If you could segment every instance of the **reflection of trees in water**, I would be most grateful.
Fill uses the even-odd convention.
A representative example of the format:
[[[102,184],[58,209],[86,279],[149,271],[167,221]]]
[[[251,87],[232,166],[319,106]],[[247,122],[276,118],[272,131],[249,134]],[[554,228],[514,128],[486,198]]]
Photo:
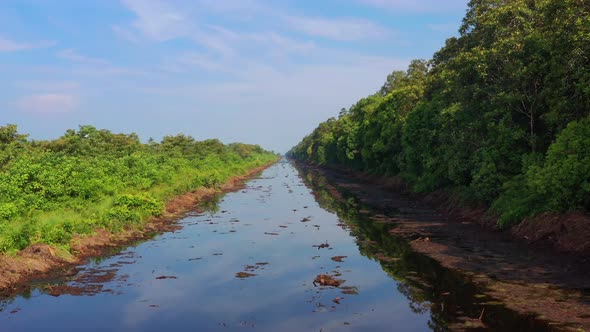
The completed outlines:
[[[14,302],[14,298],[5,298],[7,299],[2,299],[0,302],[0,313],[5,313],[8,307]]]
[[[317,201],[322,208],[336,214],[357,240],[359,250],[362,255],[379,262],[383,270],[398,283],[397,290],[409,300],[409,306],[412,311],[419,314],[430,312],[430,318],[428,325],[433,331],[445,331],[449,329],[450,324],[460,324],[465,321],[479,318],[482,309],[485,305],[487,316],[486,323],[502,330],[526,330],[537,331],[549,329],[545,323],[522,316],[499,305],[491,306],[485,302],[493,300],[482,294],[482,290],[464,276],[456,272],[444,268],[437,262],[431,258],[413,251],[407,241],[390,234],[391,225],[374,222],[360,212],[364,209],[369,210],[354,197],[341,190],[337,190],[316,170],[308,167],[296,165],[300,175],[311,189]]]
[[[16,300],[17,296],[4,296],[5,297],[0,297],[0,315],[5,315],[12,314],[11,312],[7,312],[7,311],[14,302]],[[18,296],[19,297],[27,300],[33,297],[33,291],[36,289],[32,287],[27,287],[22,290],[22,291]],[[13,310],[17,310],[17,308],[13,308]]]
[[[219,212],[220,208],[219,205],[223,195],[219,194],[221,195],[215,195],[209,198],[203,200],[199,202],[198,206],[198,210],[204,212],[211,214],[215,214],[215,213]]]
[[[316,200],[322,208],[336,214],[341,221],[345,223],[350,232],[350,235],[356,237],[359,250],[362,255],[379,262],[383,270],[397,282],[397,290],[409,300],[409,308],[414,312],[419,314],[430,313],[429,327],[436,331],[442,331],[447,329],[447,319],[440,310],[432,310],[441,306],[433,306],[426,290],[432,291],[432,286],[426,281],[418,277],[423,270],[436,278],[437,274],[435,270],[427,267],[427,262],[414,262],[415,256],[407,242],[389,235],[390,225],[376,223],[369,220],[360,212],[363,208],[356,198],[338,190],[339,195],[333,195],[335,189],[328,183],[326,178],[306,167],[297,167],[301,176],[312,190]],[[419,269],[415,269],[417,264],[423,267]]]

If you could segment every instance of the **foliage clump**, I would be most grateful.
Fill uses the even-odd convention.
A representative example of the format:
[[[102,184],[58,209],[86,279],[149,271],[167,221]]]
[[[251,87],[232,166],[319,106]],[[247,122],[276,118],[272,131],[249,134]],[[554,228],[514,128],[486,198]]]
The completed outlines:
[[[278,156],[264,150],[259,146],[237,143],[226,145],[215,139],[199,141],[185,135],[165,136],[160,143],[152,140],[144,144],[136,134],[118,134],[88,126],[82,126],[77,130],[69,130],[59,139],[48,141],[32,141],[18,131],[15,125],[0,126],[0,253],[13,252],[35,243],[44,243],[67,246],[74,234],[88,234],[100,227],[115,231],[128,227],[139,227],[148,217],[161,215],[165,202],[174,196],[204,187],[214,188],[234,176],[243,174],[248,170],[276,160]]]

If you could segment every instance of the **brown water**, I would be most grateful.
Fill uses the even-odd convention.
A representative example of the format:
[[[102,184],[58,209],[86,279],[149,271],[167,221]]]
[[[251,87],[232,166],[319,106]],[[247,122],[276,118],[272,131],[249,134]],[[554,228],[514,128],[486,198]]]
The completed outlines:
[[[250,180],[244,189],[224,196],[209,206],[208,212],[190,214],[181,220],[182,230],[165,234],[82,266],[77,274],[61,280],[39,281],[29,292],[0,302],[0,331],[206,331],[215,330],[290,331],[442,331],[450,329],[543,330],[547,326],[531,317],[522,317],[487,298],[463,276],[444,269],[431,259],[412,252],[406,242],[387,234],[391,225],[371,221],[372,212],[345,193],[335,195],[324,190],[323,179],[282,161],[268,169],[258,178]],[[319,274],[327,274],[342,282],[339,287],[321,286]],[[486,314],[482,324],[479,317],[484,306]]]

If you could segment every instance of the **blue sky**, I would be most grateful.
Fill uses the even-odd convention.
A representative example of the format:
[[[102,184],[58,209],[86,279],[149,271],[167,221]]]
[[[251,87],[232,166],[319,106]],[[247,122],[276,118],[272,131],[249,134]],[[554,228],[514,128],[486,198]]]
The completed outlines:
[[[318,124],[361,98],[378,90],[389,72],[405,68],[411,59],[427,59],[444,44],[445,39],[456,34],[467,7],[468,0],[138,0],[1,0],[0,9],[0,125],[13,123],[34,139],[58,138],[68,129],[88,124],[118,132],[136,132],[145,140],[183,132],[198,139],[218,138],[227,143],[238,141],[257,144],[278,152],[285,152]]]

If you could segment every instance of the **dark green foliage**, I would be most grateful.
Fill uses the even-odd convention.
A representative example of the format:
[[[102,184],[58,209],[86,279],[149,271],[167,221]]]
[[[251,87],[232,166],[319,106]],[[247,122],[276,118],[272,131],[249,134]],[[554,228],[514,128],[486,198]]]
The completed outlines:
[[[204,187],[215,187],[225,182],[229,177],[242,174],[249,169],[260,166],[277,159],[277,155],[264,151],[260,146],[235,143],[226,146],[217,140],[196,141],[192,137],[183,135],[167,136],[159,143],[152,141],[142,144],[136,134],[116,134],[106,130],[99,130],[91,126],[82,126],[77,130],[68,130],[64,136],[52,141],[30,142],[26,136],[18,133],[15,125],[0,126],[0,252],[14,251],[36,242],[67,245],[73,235],[89,233],[100,226],[115,230],[139,224],[151,216],[158,216],[163,210],[163,203],[173,196]]]
[[[590,210],[588,139],[588,118],[590,112],[590,7],[585,0],[471,0],[457,38],[450,38],[442,49],[435,53],[431,61],[413,61],[406,72],[393,71],[377,94],[364,98],[347,110],[342,110],[338,119],[331,119],[321,125],[288,153],[292,157],[322,164],[344,166],[373,173],[402,176],[419,193],[443,189],[488,205],[500,216],[500,225],[506,226],[543,211]]]
[[[551,209],[562,211],[580,208],[590,211],[590,117],[580,121],[573,121],[557,136],[557,140],[549,148],[545,164],[540,167],[535,166],[528,168],[527,177],[530,186],[534,187],[536,192],[543,196]]]

